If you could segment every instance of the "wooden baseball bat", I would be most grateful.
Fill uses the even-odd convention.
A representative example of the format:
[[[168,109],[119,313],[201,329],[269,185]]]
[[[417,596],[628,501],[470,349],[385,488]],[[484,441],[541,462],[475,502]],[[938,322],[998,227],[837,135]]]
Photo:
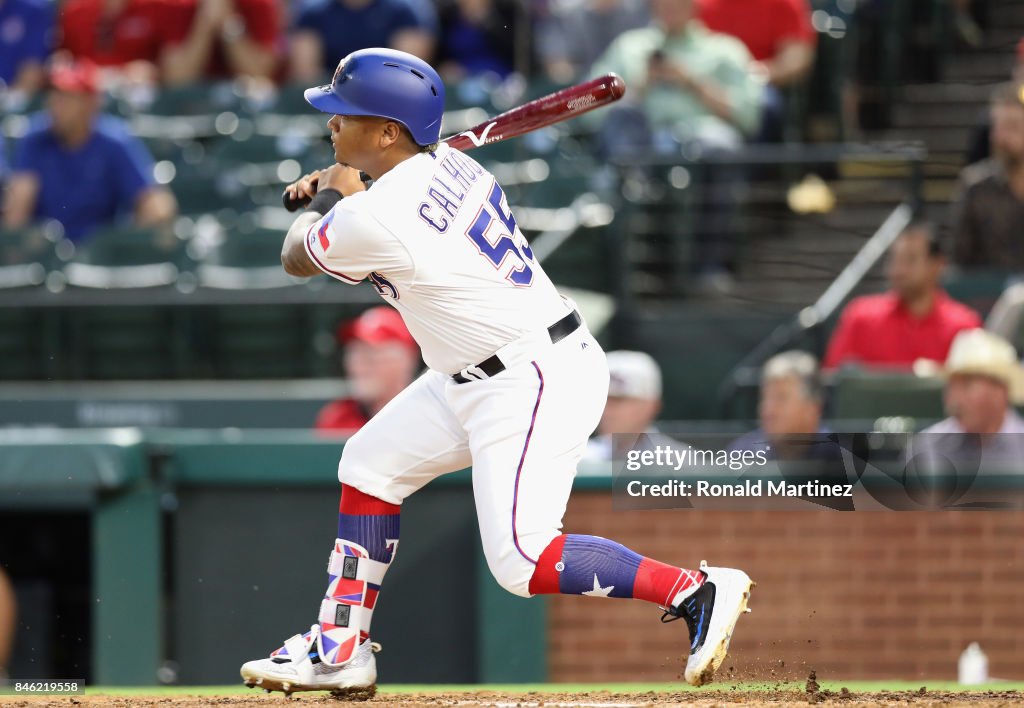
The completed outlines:
[[[610,73],[602,76],[552,93],[502,113],[467,130],[442,140],[451,147],[465,151],[518,136],[548,126],[562,122],[618,100],[625,94],[626,87],[624,81],[616,74]],[[292,200],[286,190],[282,195],[283,205],[290,211],[295,211],[309,203],[308,199]]]

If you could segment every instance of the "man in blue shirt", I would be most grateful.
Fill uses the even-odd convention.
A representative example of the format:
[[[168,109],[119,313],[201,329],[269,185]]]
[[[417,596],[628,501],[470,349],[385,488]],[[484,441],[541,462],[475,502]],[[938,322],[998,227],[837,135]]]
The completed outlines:
[[[437,19],[430,6],[420,0],[324,0],[307,6],[299,16],[290,42],[292,79],[299,81],[314,81],[331,74],[341,59],[356,50],[371,47],[388,47],[408,52],[428,60],[433,52],[437,27]]]
[[[126,126],[114,117],[99,115],[100,101],[97,72],[93,65],[81,63],[76,65],[57,65],[51,73],[51,89],[46,113],[37,117],[29,131],[18,143],[4,202],[3,222],[6,227],[17,228],[36,220],[53,219],[64,225],[65,236],[75,242],[83,240],[95,227],[110,223],[124,214],[131,214],[139,226],[151,226],[169,222],[176,214],[177,206],[172,193],[154,183],[152,159],[142,143],[128,132]]]
[[[50,53],[53,42],[54,20],[53,3],[43,0],[0,0],[0,87],[25,94],[31,94],[43,86],[45,79],[44,64]]]

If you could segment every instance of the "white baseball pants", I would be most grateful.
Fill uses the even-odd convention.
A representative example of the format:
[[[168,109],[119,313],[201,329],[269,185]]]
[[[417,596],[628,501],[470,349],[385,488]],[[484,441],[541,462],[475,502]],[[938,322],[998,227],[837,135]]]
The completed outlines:
[[[506,590],[528,598],[528,585],[540,553],[561,532],[562,520],[579,460],[605,406],[609,376],[604,352],[584,325],[554,345],[545,333],[510,344],[497,352],[509,368],[493,377],[461,384],[441,372],[428,371],[388,404],[346,443],[339,467],[339,481],[395,505],[438,476],[471,466],[475,503],[484,552],[491,573]]]

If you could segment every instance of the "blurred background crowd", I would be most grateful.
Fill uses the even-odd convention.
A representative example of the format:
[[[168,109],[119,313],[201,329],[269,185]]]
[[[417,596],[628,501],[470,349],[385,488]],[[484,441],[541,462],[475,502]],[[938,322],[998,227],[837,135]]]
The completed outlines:
[[[592,463],[611,458],[615,433],[645,433],[646,444],[726,432],[734,449],[774,449],[782,457],[807,453],[784,445],[787,435],[859,430],[1023,433],[1024,376],[1019,362],[1024,336],[1024,27],[1024,3],[1010,0],[0,0],[0,427],[307,428],[350,434],[396,394],[423,366],[402,321],[368,289],[288,277],[279,268],[280,241],[292,218],[280,205],[281,186],[329,160],[325,119],[304,104],[302,90],[329,80],[339,59],[361,47],[390,45],[434,62],[447,82],[445,135],[574,82],[614,70],[627,81],[627,96],[612,108],[473,152],[503,183],[520,225],[555,283],[575,298],[611,356],[612,382],[608,407],[587,455]],[[0,560],[23,578],[63,563],[52,542],[12,551],[0,535]],[[9,587],[0,574],[0,669],[4,660]],[[1024,459],[1013,438],[1008,458]]]
[[[720,384],[711,407],[737,402],[773,346],[804,346],[834,371],[845,364],[907,368],[920,356],[942,362],[957,328],[979,326],[1001,290],[1024,266],[1019,240],[1024,218],[1024,20],[1020,5],[1004,0],[418,0],[1,0],[0,15],[1,180],[0,297],[9,299],[4,379],[207,378],[305,377],[338,373],[333,328],[367,303],[360,296],[338,295],[316,316],[216,310],[281,294],[297,306],[319,297],[322,286],[289,278],[277,269],[279,235],[291,217],[279,207],[280,185],[324,163],[326,129],[301,98],[303,88],[328,80],[339,59],[358,48],[386,44],[434,61],[448,82],[446,133],[456,132],[494,113],[578,80],[614,70],[630,87],[621,104],[477,153],[503,182],[558,284],[590,293],[610,345],[643,350],[643,322],[685,312],[741,318],[803,316],[773,344],[738,342],[731,366],[705,379]],[[122,319],[79,309],[72,319],[60,313],[78,293],[104,307],[146,302],[153,310]],[[260,319],[282,337],[278,345],[227,341]],[[890,250],[887,295],[840,308],[850,296],[884,287],[881,254]],[[724,415],[706,405],[669,408],[671,418],[706,418]],[[870,333],[879,327],[925,334],[892,339]],[[294,354],[281,361],[255,361],[278,350]],[[171,305],[212,305],[185,314]],[[910,211],[888,220],[900,202]]]

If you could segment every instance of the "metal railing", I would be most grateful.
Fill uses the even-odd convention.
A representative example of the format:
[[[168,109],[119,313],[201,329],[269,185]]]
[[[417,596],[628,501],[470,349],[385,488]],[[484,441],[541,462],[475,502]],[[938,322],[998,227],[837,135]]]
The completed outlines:
[[[754,387],[759,379],[761,367],[768,358],[790,346],[797,340],[827,322],[865,277],[882,258],[894,241],[913,219],[915,209],[905,201],[895,208],[866,243],[815,303],[802,309],[789,321],[778,327],[734,367],[719,388],[716,398],[716,406],[720,414],[726,414],[741,387]]]

